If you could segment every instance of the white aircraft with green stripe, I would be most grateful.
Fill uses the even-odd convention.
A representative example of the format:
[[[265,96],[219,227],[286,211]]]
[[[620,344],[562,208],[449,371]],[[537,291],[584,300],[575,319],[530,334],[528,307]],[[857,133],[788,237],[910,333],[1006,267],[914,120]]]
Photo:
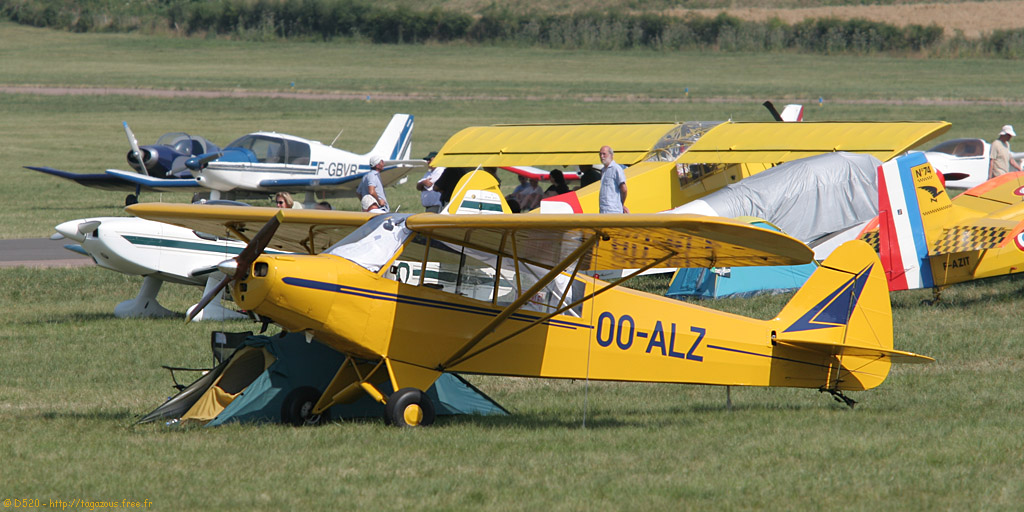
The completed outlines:
[[[131,217],[97,217],[67,221],[55,227],[57,233],[50,237],[56,239],[65,238],[78,243],[65,245],[66,249],[91,257],[100,267],[130,275],[144,276],[143,282],[138,295],[117,305],[114,311],[115,317],[162,317],[180,315],[165,308],[157,302],[157,295],[164,282],[211,287],[216,286],[224,276],[214,267],[224,259],[236,257],[245,248],[245,242],[205,234],[168,224]],[[246,316],[217,304],[207,308],[195,319],[220,320]]]

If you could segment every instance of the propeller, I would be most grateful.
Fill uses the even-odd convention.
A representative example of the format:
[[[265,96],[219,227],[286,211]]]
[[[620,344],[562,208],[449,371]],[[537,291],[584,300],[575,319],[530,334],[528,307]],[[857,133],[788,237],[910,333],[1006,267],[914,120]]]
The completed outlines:
[[[140,172],[144,174],[148,174],[144,161],[143,154],[142,154],[136,138],[125,120],[123,122],[123,126],[132,150],[132,156],[138,161]]]
[[[224,152],[217,152],[213,153],[209,153],[189,158],[185,161],[185,167],[193,171],[199,171],[206,167],[209,162],[217,159],[223,156]]]
[[[768,109],[775,121],[782,122],[783,120],[782,116],[779,113],[771,101],[766,101],[761,104]]]
[[[217,269],[228,276],[202,298],[187,316],[186,323],[191,321],[197,315],[216,297],[220,294],[231,281],[245,278],[254,261],[262,254],[280,225],[283,214],[280,210],[275,216],[271,218],[249,242],[236,258],[223,261],[217,265]]]

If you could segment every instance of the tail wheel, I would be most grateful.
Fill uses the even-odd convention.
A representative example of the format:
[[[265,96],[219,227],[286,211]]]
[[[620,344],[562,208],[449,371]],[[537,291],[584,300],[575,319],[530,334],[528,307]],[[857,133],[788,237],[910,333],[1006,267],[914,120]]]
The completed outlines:
[[[417,388],[402,388],[391,395],[388,400],[385,411],[385,419],[388,424],[403,427],[429,426],[434,422],[435,416],[434,406],[428,395]]]
[[[282,421],[296,426],[313,425],[318,425],[326,423],[330,421],[329,409],[319,414],[312,414],[313,408],[321,396],[321,392],[314,388],[306,386],[292,390],[284,399],[281,412]]]

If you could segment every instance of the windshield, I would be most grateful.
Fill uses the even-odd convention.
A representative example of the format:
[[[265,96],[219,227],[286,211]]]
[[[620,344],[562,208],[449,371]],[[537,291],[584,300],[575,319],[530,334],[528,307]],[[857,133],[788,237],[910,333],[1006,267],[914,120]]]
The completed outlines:
[[[378,215],[331,247],[325,252],[348,260],[376,273],[393,258],[413,232],[405,227],[405,221],[411,214],[395,214]]]
[[[696,121],[681,123],[660,139],[651,150],[643,159],[643,161],[659,161],[666,162],[676,160],[684,151],[695,143],[701,136],[722,122]]]
[[[956,140],[947,141],[932,148],[928,151],[944,153],[955,156],[965,157],[972,156],[980,156],[984,155],[984,142],[979,139],[954,139]]]

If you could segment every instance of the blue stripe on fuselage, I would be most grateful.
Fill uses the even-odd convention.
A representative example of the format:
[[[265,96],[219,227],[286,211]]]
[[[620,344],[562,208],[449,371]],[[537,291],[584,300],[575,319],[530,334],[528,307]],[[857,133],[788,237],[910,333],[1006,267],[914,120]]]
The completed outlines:
[[[281,280],[288,285],[361,297],[376,300],[381,300],[403,304],[487,316],[496,316],[500,311],[494,309],[414,297],[406,295],[386,293],[373,290],[352,287],[338,284],[291,277],[286,277]],[[561,320],[550,319],[542,323],[558,327],[574,329],[579,328],[593,328],[589,325]],[[519,321],[533,321],[541,317],[517,312],[509,317]]]

